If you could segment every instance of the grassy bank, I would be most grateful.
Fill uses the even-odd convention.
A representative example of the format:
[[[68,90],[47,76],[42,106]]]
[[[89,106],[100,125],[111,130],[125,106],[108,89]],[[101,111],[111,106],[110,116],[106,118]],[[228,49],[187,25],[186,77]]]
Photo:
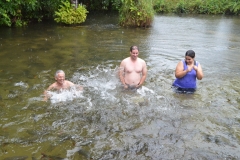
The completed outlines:
[[[154,0],[154,10],[158,13],[187,13],[206,14],[223,14],[240,15],[240,0]]]

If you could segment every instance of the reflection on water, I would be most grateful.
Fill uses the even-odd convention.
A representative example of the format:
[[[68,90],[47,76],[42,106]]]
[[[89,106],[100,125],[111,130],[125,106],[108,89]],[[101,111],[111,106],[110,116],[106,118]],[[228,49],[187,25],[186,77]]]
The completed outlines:
[[[239,83],[240,33],[239,28],[240,20],[235,17],[205,16],[190,16],[156,15],[152,28],[142,29],[122,28],[117,25],[117,15],[94,15],[86,23],[78,27],[70,27],[58,26],[52,23],[36,24],[28,28],[18,29],[1,28],[0,41],[1,57],[0,70],[1,75],[0,82],[0,140],[1,144],[0,155],[3,159],[64,159],[68,160],[91,159],[195,159],[239,159],[240,130],[239,97],[240,87]],[[174,70],[178,61],[184,58],[184,52],[192,48],[196,53],[196,59],[201,63],[205,76],[202,81],[198,81],[198,90],[193,94],[177,94],[172,91],[171,86],[174,79]],[[124,90],[118,78],[118,67],[122,59],[129,56],[129,49],[130,45],[138,45],[140,49],[140,57],[147,61],[148,69],[148,76],[144,85],[136,91]],[[72,89],[68,91],[58,92],[51,92],[52,98],[47,102],[43,102],[43,92],[54,80],[54,72],[59,69],[63,69],[66,74],[66,79],[84,87],[83,91]]]

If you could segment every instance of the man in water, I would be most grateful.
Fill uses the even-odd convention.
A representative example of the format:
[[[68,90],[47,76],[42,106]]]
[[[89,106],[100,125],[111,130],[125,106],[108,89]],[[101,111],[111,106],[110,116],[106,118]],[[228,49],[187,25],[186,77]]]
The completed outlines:
[[[63,70],[58,70],[57,72],[56,70],[55,77],[56,82],[55,82],[48,87],[47,90],[44,91],[44,101],[48,101],[46,100],[49,98],[49,94],[48,96],[47,91],[54,90],[64,90],[71,89],[69,88],[75,86],[75,84],[67,80],[65,80],[65,74]],[[79,90],[83,90],[83,87],[81,86],[77,86]]]
[[[147,74],[147,67],[145,61],[140,58],[138,58],[139,52],[138,47],[136,46],[131,46],[130,49],[130,57],[123,59],[120,65],[119,76],[121,81],[124,86],[125,89],[129,88],[130,89],[136,89],[140,87],[144,82],[146,78]]]

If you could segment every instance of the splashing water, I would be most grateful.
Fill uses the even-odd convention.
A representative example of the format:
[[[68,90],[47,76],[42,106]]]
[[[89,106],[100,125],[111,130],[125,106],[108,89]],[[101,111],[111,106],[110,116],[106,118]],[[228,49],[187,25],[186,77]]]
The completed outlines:
[[[62,90],[55,92],[57,91],[48,91],[47,94],[50,95],[51,95],[50,98],[51,103],[55,103],[62,102],[71,101],[77,98],[81,98],[83,97],[82,95],[82,91],[77,90],[76,87],[73,87],[68,90]]]

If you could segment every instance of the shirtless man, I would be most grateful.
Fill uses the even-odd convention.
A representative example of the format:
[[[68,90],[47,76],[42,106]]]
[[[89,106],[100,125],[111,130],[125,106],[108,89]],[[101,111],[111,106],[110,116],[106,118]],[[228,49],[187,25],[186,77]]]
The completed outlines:
[[[48,96],[47,91],[51,90],[55,90],[68,89],[73,86],[75,85],[75,84],[67,80],[65,80],[65,74],[63,70],[58,70],[55,74],[55,78],[56,82],[55,82],[48,87],[47,90],[44,91],[44,102],[45,100],[46,102],[49,97],[49,94]],[[83,90],[84,89],[80,86],[78,86],[79,90]]]
[[[119,76],[121,81],[124,86],[125,89],[129,88],[130,89],[135,89],[140,87],[144,82],[146,78],[147,74],[147,67],[145,61],[140,58],[138,58],[139,52],[138,47],[136,46],[131,46],[130,49],[130,57],[126,58],[121,62],[120,67]]]

